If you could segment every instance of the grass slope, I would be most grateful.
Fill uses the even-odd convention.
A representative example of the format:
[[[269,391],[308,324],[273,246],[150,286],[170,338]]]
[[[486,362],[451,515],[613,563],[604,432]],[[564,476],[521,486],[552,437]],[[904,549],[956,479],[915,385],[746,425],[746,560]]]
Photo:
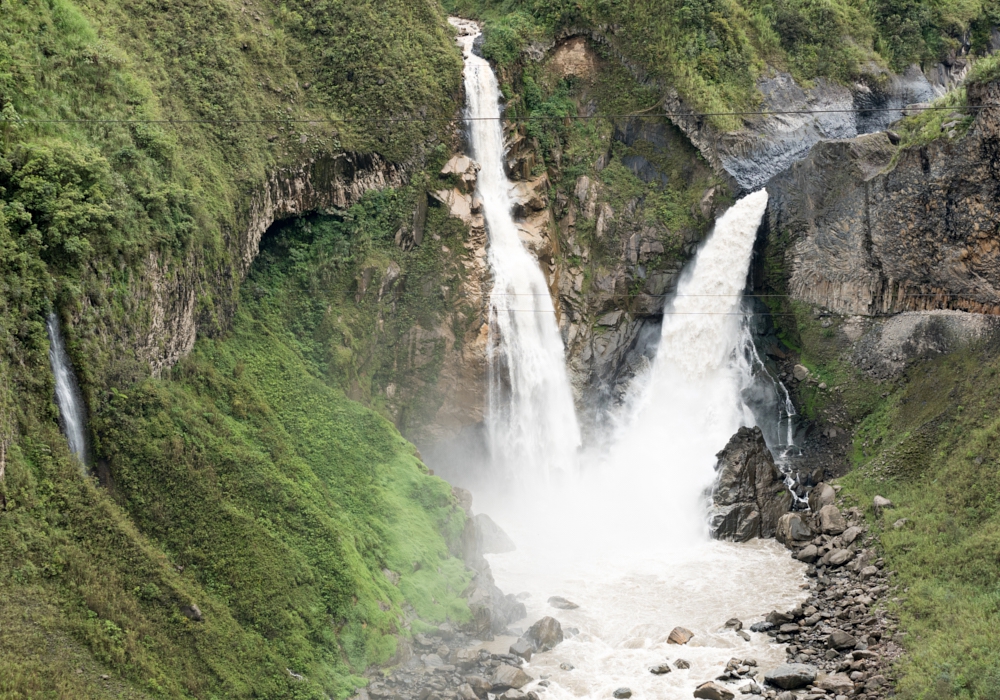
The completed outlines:
[[[875,382],[842,360],[845,349],[834,327],[824,329],[805,307],[795,308],[795,326],[784,330],[817,380],[825,381],[834,391],[819,391],[814,385],[803,389],[800,396],[806,417],[822,420],[831,413],[854,426],[852,471],[840,480],[844,495],[867,513],[900,592],[891,605],[900,618],[901,642],[907,652],[898,666],[898,696],[904,700],[985,700],[1000,695],[1000,660],[994,631],[1000,619],[1000,470],[1000,426],[995,409],[1000,392],[1000,347],[995,340],[979,343],[949,355],[922,357],[897,379]],[[875,495],[886,496],[897,505],[880,519],[873,514],[872,501]],[[892,526],[900,519],[908,521],[900,529]]]

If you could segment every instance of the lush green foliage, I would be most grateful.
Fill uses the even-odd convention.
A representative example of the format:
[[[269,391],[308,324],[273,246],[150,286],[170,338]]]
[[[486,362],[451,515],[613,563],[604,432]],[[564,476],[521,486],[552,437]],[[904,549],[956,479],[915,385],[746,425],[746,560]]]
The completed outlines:
[[[607,39],[645,77],[677,90],[693,107],[714,113],[753,108],[758,98],[754,84],[767,65],[792,72],[801,82],[823,77],[841,81],[857,78],[869,61],[898,69],[914,62],[935,62],[961,45],[961,37],[971,29],[975,51],[985,48],[989,26],[1000,20],[999,11],[989,0],[965,0],[943,3],[926,0],[672,0],[641,0],[633,2],[618,0],[451,0],[445,4],[452,10],[486,19],[485,54],[502,65],[516,61],[525,45],[551,36],[560,29],[574,27],[611,27]],[[721,126],[736,126],[735,119],[714,119]]]
[[[842,359],[849,348],[836,327],[823,328],[807,306],[789,305],[794,316],[783,316],[785,334],[816,378],[826,382],[832,390],[822,391],[810,384],[799,391],[803,412],[812,420],[826,420],[831,410],[854,428],[853,471],[840,480],[849,501],[862,507],[878,532],[888,568],[894,570],[901,593],[893,608],[901,620],[902,643],[907,652],[899,666],[898,696],[907,700],[979,700],[1000,694],[1000,662],[993,632],[1000,619],[996,581],[1000,578],[1000,483],[996,483],[1000,458],[1000,423],[993,408],[1000,392],[1000,354],[995,343],[980,344],[950,355],[922,357],[902,377],[878,383]],[[897,506],[878,519],[871,510],[874,495],[888,496]],[[892,525],[902,519],[908,521],[897,528]]]
[[[135,288],[148,264],[169,279],[181,268],[194,272],[200,330],[221,336],[240,293],[230,274],[250,195],[270,172],[322,153],[377,150],[391,159],[417,159],[454,111],[462,66],[440,8],[432,3],[351,1],[230,3],[217,0],[166,3],[105,0],[0,0],[0,470],[0,689],[3,697],[319,697],[344,695],[368,665],[388,660],[410,620],[464,620],[464,568],[446,549],[463,522],[444,483],[426,475],[412,449],[383,418],[351,402],[342,391],[344,373],[315,364],[280,317],[267,309],[239,314],[225,339],[203,341],[172,377],[153,380],[129,344],[148,324],[155,302]],[[91,411],[99,471],[109,480],[107,490],[82,479],[57,428],[43,317],[50,303],[60,311]],[[179,610],[194,602],[204,611],[205,623],[191,622]],[[432,117],[428,122],[364,121],[414,115]],[[400,573],[398,588],[382,572],[382,568]]]

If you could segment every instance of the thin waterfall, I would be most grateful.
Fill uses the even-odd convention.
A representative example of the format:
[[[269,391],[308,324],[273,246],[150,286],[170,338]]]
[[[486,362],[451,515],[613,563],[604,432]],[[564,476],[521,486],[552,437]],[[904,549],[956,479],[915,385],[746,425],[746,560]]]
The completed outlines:
[[[60,422],[68,441],[70,450],[84,467],[86,463],[85,413],[75,375],[66,352],[58,318],[54,312],[50,312],[47,317],[47,329],[50,343],[49,357],[55,381],[56,399],[60,414]]]
[[[565,353],[546,279],[537,261],[522,243],[512,212],[511,184],[504,171],[505,151],[501,119],[499,86],[488,62],[473,53],[473,44],[481,32],[475,23],[452,19],[460,34],[459,41],[464,53],[468,128],[473,155],[481,166],[476,194],[481,199],[489,237],[488,260],[494,281],[490,298],[488,351],[489,379],[487,427],[491,453],[495,464],[520,481],[531,480],[571,469],[581,440],[571,388],[565,367]]]

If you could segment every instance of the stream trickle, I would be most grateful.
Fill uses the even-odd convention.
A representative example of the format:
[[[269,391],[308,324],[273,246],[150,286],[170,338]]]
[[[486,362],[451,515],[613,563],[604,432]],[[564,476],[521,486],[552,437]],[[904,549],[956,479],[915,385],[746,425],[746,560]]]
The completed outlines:
[[[490,514],[518,544],[517,551],[489,557],[497,584],[508,593],[526,593],[527,625],[546,614],[579,631],[552,651],[534,656],[525,669],[534,677],[549,676],[546,698],[608,698],[616,687],[628,686],[638,698],[690,698],[697,684],[717,677],[731,657],[756,659],[764,668],[783,662],[785,653],[764,634],[752,634],[748,642],[723,626],[730,617],[754,618],[774,608],[786,609],[802,599],[803,567],[774,542],[762,541],[741,545],[708,540],[705,496],[714,479],[715,456],[739,427],[756,421],[743,396],[753,384],[754,358],[747,351],[742,297],[756,233],[768,202],[764,189],[739,200],[721,218],[679,284],[677,294],[665,311],[661,340],[651,369],[634,380],[632,393],[613,419],[614,430],[595,446],[578,451],[579,435],[551,300],[538,264],[518,239],[502,165],[504,156],[496,83],[488,63],[470,51],[479,29],[472,23],[454,19],[465,52],[471,140],[482,169],[479,186],[490,236],[490,263],[496,285],[491,303],[492,326],[497,352],[487,420],[498,474],[496,486],[476,491],[476,509]],[[680,658],[690,661],[690,668],[655,677],[648,666]],[[696,635],[687,646],[668,645],[665,639],[674,626],[685,626]],[[555,609],[546,602],[552,596],[568,597],[581,607],[573,610]],[[505,487],[515,476],[516,496]]]
[[[84,467],[86,461],[85,414],[77,383],[65,349],[58,318],[53,311],[47,315],[46,325],[50,343],[49,358],[54,377],[56,398],[63,430],[67,438],[70,450]]]

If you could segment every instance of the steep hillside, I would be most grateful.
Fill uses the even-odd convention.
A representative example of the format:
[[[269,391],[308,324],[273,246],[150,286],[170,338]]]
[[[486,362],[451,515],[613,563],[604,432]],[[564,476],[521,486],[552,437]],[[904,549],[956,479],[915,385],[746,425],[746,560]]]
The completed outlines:
[[[344,396],[344,369],[320,367],[289,331],[288,320],[239,291],[264,231],[275,218],[319,208],[347,209],[369,190],[404,186],[457,112],[461,63],[440,9],[431,3],[76,3],[0,2],[0,337],[0,550],[0,693],[7,697],[320,697],[346,695],[369,665],[389,661],[412,624],[468,620],[465,565],[453,556],[465,517],[446,484],[431,476],[390,423]],[[58,428],[44,322],[49,307],[60,315],[91,419],[92,463],[102,482],[84,479]]]

